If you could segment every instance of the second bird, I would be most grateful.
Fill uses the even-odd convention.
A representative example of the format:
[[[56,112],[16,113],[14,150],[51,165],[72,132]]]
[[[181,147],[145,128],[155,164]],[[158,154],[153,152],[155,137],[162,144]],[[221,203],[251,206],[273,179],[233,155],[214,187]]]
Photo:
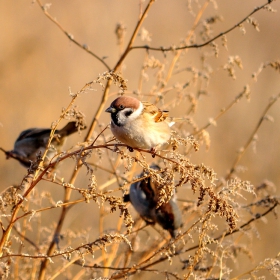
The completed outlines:
[[[161,205],[161,206],[157,208],[159,198],[158,183],[153,182],[151,178],[146,178],[142,180],[134,183],[130,187],[129,194],[125,195],[124,200],[126,202],[130,201],[134,208],[145,221],[149,223],[157,223],[164,229],[169,231],[170,235],[174,238],[176,234],[176,230],[182,225],[182,216],[179,208],[176,202],[175,197],[172,197],[170,201]],[[161,170],[157,165],[153,165],[150,167],[156,170]],[[143,177],[142,173],[139,177]]]
[[[30,167],[30,163],[36,161],[39,151],[43,155],[46,149],[49,138],[50,137],[51,129],[47,128],[32,128],[22,131],[16,140],[14,145],[14,149],[8,153],[15,154],[14,158],[15,158],[25,167]],[[66,136],[68,136],[78,131],[78,127],[76,126],[76,122],[70,122],[61,129],[55,131],[55,136],[51,143],[55,148],[57,148],[63,145]],[[56,152],[52,147],[47,155],[49,159],[54,156]]]

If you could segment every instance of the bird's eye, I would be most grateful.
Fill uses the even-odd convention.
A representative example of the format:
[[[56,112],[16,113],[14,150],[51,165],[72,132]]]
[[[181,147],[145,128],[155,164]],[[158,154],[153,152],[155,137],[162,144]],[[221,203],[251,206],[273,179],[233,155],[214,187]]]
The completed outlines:
[[[124,107],[125,106],[121,105],[120,104],[119,109],[123,110],[121,109],[124,109]]]

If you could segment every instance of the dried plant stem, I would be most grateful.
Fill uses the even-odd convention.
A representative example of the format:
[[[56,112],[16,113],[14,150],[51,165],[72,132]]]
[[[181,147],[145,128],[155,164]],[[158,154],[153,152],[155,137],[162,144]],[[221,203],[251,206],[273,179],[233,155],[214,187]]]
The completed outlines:
[[[0,244],[0,258],[3,254],[3,248],[8,240],[9,240],[10,235],[15,223],[18,219],[17,216],[23,202],[26,197],[28,197],[29,194],[41,179],[47,172],[50,167],[50,165],[38,175],[36,179],[32,178],[34,176],[28,177],[30,186],[29,187],[23,195],[23,198],[16,204],[12,213],[10,221],[6,229],[5,230],[2,228],[3,232],[2,239],[1,237]]]
[[[93,243],[89,243],[87,244],[83,244],[75,248],[72,248],[68,250],[63,252],[59,252],[52,255],[46,255],[42,254],[40,255],[14,254],[10,254],[5,256],[1,256],[0,259],[12,257],[17,257],[24,258],[24,257],[32,259],[43,259],[50,260],[53,258],[64,256],[66,254],[71,254],[79,251],[84,248],[88,248],[89,246],[93,246]],[[92,248],[91,250],[91,254],[93,254],[95,252],[100,250],[100,246],[96,246],[96,248]],[[108,247],[111,246],[115,243],[109,243],[105,245]],[[88,253],[83,253],[83,255],[86,255]]]
[[[44,160],[50,148],[51,144],[52,141],[55,135],[55,132],[61,120],[62,120],[73,105],[75,101],[78,96],[78,94],[75,96],[74,96],[68,106],[61,115],[59,119],[57,120],[50,133],[50,136],[44,153],[42,157],[42,161],[41,161],[39,166],[35,172],[33,181],[34,180],[36,180],[39,173],[43,168],[44,162]],[[85,90],[89,85],[90,87],[90,83],[84,86],[81,91]]]
[[[107,172],[113,175],[115,174],[115,172],[109,169],[104,167],[104,166],[99,165],[93,162],[88,162],[88,164],[93,166],[97,168]]]
[[[116,259],[117,253],[118,250],[120,245],[119,243],[116,243],[112,245],[111,252],[105,256],[105,259],[107,259],[106,266],[111,266],[115,259]],[[116,228],[116,232],[120,232],[121,231],[121,227],[123,223],[123,219],[121,216],[118,221],[117,227]],[[109,270],[107,269],[106,268],[103,272],[103,277],[108,277],[109,275]]]
[[[119,279],[123,277],[125,275],[130,275],[136,273],[138,270],[145,269],[148,267],[147,263],[148,263],[154,258],[166,249],[166,248],[162,246],[155,252],[151,252],[145,259],[137,264],[117,274],[111,276],[111,279]],[[170,246],[180,239],[185,235],[187,235],[199,222],[200,224],[201,219],[199,219],[183,234],[176,238],[175,240],[171,241],[169,245],[167,246]]]
[[[135,233],[131,241],[132,248],[134,248],[134,246],[136,242],[137,236],[139,232],[139,230],[145,227],[146,225],[143,227],[140,226],[145,222],[140,218],[139,218],[135,220],[134,221],[134,225],[135,231],[131,233],[131,234]],[[131,250],[127,250],[124,255],[123,258],[119,258],[120,260],[123,259],[123,267],[127,267],[129,265],[131,258],[132,252]]]
[[[192,134],[192,135],[196,135],[200,133],[204,130],[205,130],[214,123],[223,115],[228,111],[244,97],[248,93],[247,91],[247,87],[245,87],[243,91],[236,96],[225,108],[221,109],[217,116],[213,118],[213,120],[209,122],[204,126],[198,130],[193,133]]]
[[[99,235],[101,236],[104,231],[104,223],[105,209],[104,205],[101,205],[99,211]],[[104,248],[101,249],[102,255],[102,260],[105,267],[107,263],[106,251],[108,251]],[[102,272],[105,273],[105,270]],[[104,274],[103,275],[104,277]]]
[[[220,267],[219,280],[222,280],[223,272],[223,261],[222,263],[223,257],[223,252],[222,252],[220,260]]]
[[[79,257],[72,258],[71,260],[68,260],[68,262],[54,273],[51,278],[48,279],[50,280],[54,280],[56,278],[64,271],[70,266],[74,264],[78,265],[84,268],[86,265],[81,263],[81,256],[77,256]],[[74,278],[78,279],[79,275],[83,275],[85,272],[85,270],[83,270],[79,272],[72,280],[76,279]],[[101,262],[103,260],[103,256],[101,256],[94,261],[98,263]]]
[[[187,44],[192,36],[193,36],[195,29],[197,26],[199,22],[210,1],[211,0],[206,0],[197,14],[192,27],[186,39],[185,38],[185,43]],[[168,73],[165,80],[166,82],[167,83],[171,77],[175,66],[182,52],[182,50],[178,50],[176,54],[172,60],[171,64],[169,68]]]
[[[266,107],[262,115],[256,126],[252,132],[249,138],[245,144],[240,150],[231,168],[229,173],[226,177],[226,180],[228,180],[234,172],[237,165],[245,153],[249,146],[252,142],[255,136],[261,125],[265,119],[266,115],[269,110],[277,101],[280,97],[280,95],[279,93],[276,97],[272,98],[271,99],[269,103]]]
[[[79,43],[79,42],[74,39],[73,35],[72,35],[65,30],[59,22],[48,13],[47,8],[46,6],[42,4],[40,0],[36,0],[38,4],[41,8],[45,15],[67,36],[69,40],[76,44],[77,46],[81,48],[88,53],[94,57],[104,65],[102,66],[105,66],[107,70],[110,70],[110,68],[104,60],[91,51],[90,51],[88,47],[84,47],[86,46]]]
[[[69,261],[51,276],[48,280],[54,280],[56,278],[62,273],[70,266],[77,261],[80,260],[81,257],[78,257],[74,258]]]
[[[57,206],[53,206],[45,207],[40,209],[29,211],[20,216],[17,217],[17,220],[19,220],[24,217],[32,215],[35,215],[37,213],[47,211],[53,209],[57,209],[59,207],[68,207],[76,204],[81,203],[85,201],[84,199],[77,199],[79,200],[71,201],[70,201],[66,203],[62,203],[55,205]]]
[[[280,203],[276,200],[275,200],[273,205],[266,211],[261,214],[256,216],[256,217],[251,219],[242,225],[237,229],[233,230],[232,232],[228,231],[227,231],[223,233],[219,236],[213,239],[216,241],[220,240],[220,239],[238,232],[242,229],[246,228],[249,225],[259,219],[265,216],[274,210],[279,204]],[[136,273],[136,271],[144,270],[159,263],[166,261],[168,257],[165,256],[158,259],[143,266],[141,266],[137,267],[137,270],[133,271],[129,271],[130,275]],[[192,251],[199,248],[199,245],[196,245],[180,251],[179,252],[175,252],[175,255],[181,254]],[[188,230],[178,237],[176,238],[174,242],[176,242],[184,236],[189,233],[189,228]],[[125,271],[124,273],[118,274],[116,277],[111,279],[119,279],[123,276],[120,275],[125,275],[126,273]],[[198,222],[198,221],[194,224],[195,226]]]
[[[102,190],[108,187],[109,186],[110,186],[116,182],[117,182],[117,180],[115,177],[111,179],[106,182],[99,187],[99,190]]]
[[[87,134],[85,138],[85,142],[90,140],[91,137],[94,131],[97,124],[97,120],[99,119],[101,114],[103,113],[105,105],[107,101],[110,87],[112,82],[112,80],[108,80],[105,87],[104,92],[102,96],[102,99],[94,116],[92,120],[92,122],[89,129]]]
[[[58,236],[62,228],[63,222],[66,216],[68,210],[67,205],[62,207],[62,211],[55,231],[54,236],[47,251],[47,256],[51,255],[54,249],[55,245],[55,237]],[[98,148],[122,146],[126,146],[127,145],[119,144],[107,144],[103,145],[98,145],[94,146],[90,145],[90,146],[83,149],[83,151],[88,150],[86,149]],[[39,275],[39,280],[44,279],[48,260],[46,259],[42,262]],[[77,168],[75,170],[70,181],[70,185],[73,185],[75,181],[79,171],[81,167],[80,163]],[[65,192],[64,203],[66,203],[69,201],[71,193],[71,189],[67,188],[66,187]],[[78,150],[80,151],[73,152],[59,158],[58,161],[61,161],[68,157],[75,154],[75,153],[79,153],[82,151]],[[48,168],[49,168],[57,163],[56,162],[52,162],[54,163],[49,164]],[[43,173],[41,173],[37,179],[41,179]],[[172,161],[177,164],[178,163],[172,160],[168,159],[166,159]],[[140,150],[145,152],[149,152],[150,151]],[[44,173],[48,172],[45,168]],[[160,156],[158,157],[165,158],[161,156]],[[137,149],[135,150],[139,150],[141,149]]]
[[[81,279],[81,278],[86,272],[86,270],[82,268],[72,279],[73,280],[77,280]]]
[[[144,28],[140,31],[151,9],[160,7],[152,0],[139,0],[140,11],[135,20],[135,26],[125,44],[124,41],[125,25],[119,24],[116,30],[119,57],[109,67],[107,60],[76,40],[56,18],[51,15],[50,4],[43,4],[46,0],[34,0],[40,8],[40,14],[64,36],[81,49],[86,51],[103,70],[97,79],[87,84],[76,94],[70,93],[71,101],[53,124],[47,146],[41,161],[41,154],[31,163],[27,155],[24,159],[15,148],[9,152],[0,147],[7,157],[12,157],[23,163],[30,163],[30,167],[20,186],[11,186],[2,192],[0,198],[2,236],[0,238],[0,277],[42,279],[70,278],[74,280],[89,277],[116,279],[132,279],[140,274],[155,273],[168,279],[212,278],[218,279],[229,278],[232,272],[227,265],[229,257],[234,260],[241,251],[251,257],[249,249],[243,247],[243,240],[256,228],[252,228],[259,219],[275,213],[280,198],[270,195],[274,190],[273,183],[266,181],[260,184],[254,190],[253,183],[234,177],[238,164],[253,141],[264,120],[269,118],[266,114],[279,98],[280,94],[269,102],[249,137],[223,178],[217,182],[217,172],[202,163],[194,163],[191,152],[198,150],[199,141],[210,145],[208,129],[245,96],[249,100],[250,92],[249,85],[223,108],[200,129],[194,121],[197,107],[201,96],[208,93],[210,79],[218,61],[212,64],[212,58],[219,53],[219,42],[227,49],[227,35],[239,29],[245,34],[245,21],[259,31],[258,22],[251,16],[262,10],[276,12],[269,4],[274,0],[263,0],[263,4],[251,11],[247,16],[243,15],[219,34],[214,30],[215,24],[221,18],[221,14],[209,15],[208,10],[211,3],[217,9],[217,2],[209,0],[187,1],[187,8],[194,18],[189,30],[179,35],[184,41],[164,47],[136,46],[136,38],[141,34],[141,40],[149,40],[152,33]],[[178,135],[172,131],[171,143],[172,149],[155,154],[150,150],[133,149],[113,138],[107,142],[108,133],[100,121],[109,99],[120,94],[137,94],[148,98],[153,104],[164,103],[162,111],[180,107],[193,136],[183,137],[190,134],[183,127],[177,128]],[[48,162],[44,161],[49,149],[53,148],[58,125],[63,120],[73,116],[81,128],[85,114],[76,109],[75,103],[81,92],[91,89],[93,85],[101,86],[102,90],[95,96],[93,102],[98,98],[97,108],[92,112],[84,142],[52,157]],[[92,203],[101,207],[92,214],[97,216],[94,240],[86,230],[76,230],[75,224],[64,230],[66,220],[70,214],[69,210],[81,203]],[[128,89],[126,80],[121,74],[127,58],[136,49],[142,49],[144,59],[137,92]],[[186,71],[177,76],[175,69],[182,56],[191,48],[198,54],[201,47],[207,47],[200,60],[193,59],[195,64],[177,72]],[[258,266],[234,278],[239,279],[248,274],[252,275],[265,268],[271,273],[278,269],[277,261],[269,263],[264,261]],[[142,180],[141,184],[135,185],[143,202],[138,204],[151,216],[146,218],[134,204],[133,193],[128,194],[129,185]],[[243,67],[239,55],[229,57],[224,69],[234,78],[234,66]],[[258,71],[252,75],[254,82],[265,68],[271,67],[279,73],[280,61],[262,63]],[[67,160],[66,164],[73,159],[75,164],[69,179],[63,180],[68,166],[59,163]],[[159,224],[153,227],[159,234],[152,233],[145,244],[146,227],[153,221]],[[185,272],[166,267],[169,261],[178,263],[179,258],[184,265]],[[177,195],[188,198],[184,204],[178,201],[178,210],[174,205]],[[134,222],[130,212],[131,204],[139,214]],[[57,219],[46,217],[59,207]],[[150,56],[149,50],[160,51],[157,55],[163,59]],[[244,198],[249,198],[247,205],[237,203]],[[160,171],[153,170],[151,163],[159,165]],[[160,223],[161,218],[172,228],[166,229],[165,225]],[[113,85],[119,86],[119,91],[112,92]],[[33,142],[36,134],[26,136]],[[41,193],[41,185],[50,187]],[[116,211],[120,213],[119,218],[111,214]],[[258,200],[250,196],[254,193],[258,196]],[[52,186],[59,192],[53,194]],[[137,175],[139,168],[143,175]],[[176,26],[171,23],[168,29]],[[179,216],[182,209],[182,222]],[[168,217],[163,213],[166,208]],[[64,241],[58,241],[65,236]],[[160,232],[159,225],[163,228]]]
[[[218,257],[218,256],[217,252],[218,248],[217,246],[216,253],[214,255],[213,265],[212,263],[211,267],[208,272],[206,277],[208,278],[208,276],[209,278],[213,270],[216,265]],[[220,246],[222,247],[222,245],[221,245],[224,240],[226,233],[225,231],[224,233],[219,241]],[[222,271],[222,268],[220,268],[220,271]],[[222,262],[219,263],[222,264]]]
[[[132,45],[144,20],[146,17],[148,12],[155,0],[150,0],[146,7],[137,24],[132,35],[128,44],[120,59],[118,61],[113,69],[114,72],[118,70],[124,60],[130,51],[132,49],[133,49]]]
[[[108,80],[106,84],[101,102],[97,111],[92,121],[90,128],[86,137],[85,142],[89,140],[95,129],[98,120],[100,116],[103,111],[108,98],[109,89],[112,82],[112,80]],[[113,72],[118,69],[130,50],[131,46],[133,43],[140,27],[150,7],[154,0],[151,0],[147,6],[135,29],[126,49],[114,68]],[[63,222],[66,216],[67,208],[63,207],[59,221],[57,227],[55,231],[55,236],[58,235],[61,230]],[[40,273],[39,274],[39,279],[44,279],[47,263],[46,259],[41,265]],[[75,170],[70,181],[70,185],[74,183],[79,172],[81,164]],[[66,189],[65,192],[64,202],[66,202],[70,199],[71,191],[72,190]],[[51,243],[47,252],[47,255],[50,255],[54,248],[55,243],[54,240]],[[60,27],[60,29],[68,35],[68,34],[57,22],[53,20],[51,16],[47,13],[46,15]],[[38,0],[38,2],[45,13],[46,13],[42,5]]]
[[[252,269],[249,270],[239,275],[232,278],[231,279],[231,280],[235,280],[240,279],[240,278],[246,276],[244,275],[250,274],[250,276],[252,272],[261,270],[262,269],[266,270],[268,268],[266,267],[260,267],[260,265],[258,265]],[[278,252],[277,257],[276,255],[275,259],[279,258],[280,254],[280,252]]]
[[[166,48],[160,47],[151,47],[147,45],[141,46],[135,46],[130,49],[143,49],[155,51],[168,52],[170,51],[181,50],[192,48],[200,48],[210,44],[211,43],[217,39],[229,33],[233,30],[238,27],[243,23],[250,17],[257,12],[262,9],[269,5],[273,0],[268,0],[266,3],[256,8],[244,18],[241,20],[236,24],[230,28],[223,32],[215,36],[211,39],[203,43],[199,44],[188,45],[184,46],[176,47],[170,47]]]
[[[54,249],[56,236],[59,236],[60,233],[68,210],[67,206],[63,206],[62,209],[60,217],[55,230],[53,239],[50,243],[49,247],[47,251],[47,255],[53,254],[52,253]],[[41,264],[39,275],[39,280],[41,280],[45,278],[46,269],[47,265],[47,260],[44,260]],[[82,164],[78,164],[77,168],[73,171],[70,181],[70,184],[73,185],[76,180],[77,177]],[[64,201],[64,203],[67,203],[70,199],[72,190],[68,188],[65,188]],[[83,92],[92,85],[93,82],[89,82],[91,83],[88,83],[74,96],[72,101],[76,98],[78,97],[79,93]],[[87,142],[90,139],[86,139]],[[70,107],[68,105],[68,107],[66,110]]]
[[[26,240],[36,248],[39,248],[36,245],[36,244],[26,237],[26,230],[27,220],[26,217],[23,221],[22,225],[22,229],[21,232],[18,232],[16,228],[17,227],[13,227],[13,230],[16,230],[20,237],[21,241]],[[22,261],[20,261],[16,263],[15,268],[15,279],[18,279],[19,275],[20,267],[20,263],[21,265]],[[20,246],[18,253],[21,254],[22,248],[22,246]],[[28,200],[26,207],[28,210],[30,202]],[[39,251],[38,249],[37,251]]]
[[[14,210],[12,214],[10,222],[8,226],[5,230],[4,232],[3,227],[2,228],[3,233],[2,236],[0,243],[0,257],[2,257],[3,253],[3,248],[8,240],[9,240],[10,234],[14,225],[15,221],[15,219],[20,209],[19,205],[17,205]]]
[[[25,231],[24,234],[17,229],[16,227],[17,226],[13,227],[13,229],[22,239],[23,240],[27,241],[30,245],[34,247],[37,252],[40,253],[40,250],[38,246],[36,245],[38,244],[36,244],[26,236],[25,235]]]
[[[83,265],[85,267],[100,268],[104,268],[116,270],[121,270],[121,272],[111,276],[111,279],[119,279],[126,275],[130,275],[134,274],[138,271],[147,271],[147,267],[148,268],[166,260],[168,257],[164,256],[154,261],[151,260],[166,249],[162,246],[160,249],[148,257],[143,261],[136,266],[120,268],[114,267],[104,267],[96,265],[91,266]],[[265,216],[274,210],[280,203],[275,199],[273,204],[268,210],[257,216],[251,219],[245,223],[237,229],[231,232],[229,231],[225,232],[219,236],[213,239],[217,241],[228,236],[240,231],[240,230],[245,228],[253,222]],[[71,253],[76,251],[85,246],[85,244],[74,249],[69,250],[63,253],[58,253],[50,256],[44,255],[36,255],[16,254],[12,254],[0,257],[0,259],[7,258],[16,257],[38,259],[45,259],[57,257],[62,255],[66,253]],[[193,227],[197,225],[202,219],[197,220],[188,230],[179,236],[173,241],[168,245],[171,245],[179,240],[189,233]],[[175,252],[175,256],[176,255],[188,252],[198,248],[199,244],[189,248],[185,250],[180,250],[179,252]],[[66,266],[76,262],[81,257],[77,257],[70,261]],[[51,279],[56,278],[63,270],[63,269],[55,273]],[[92,249],[92,253],[97,250],[99,250],[97,247],[96,249]],[[111,243],[106,246],[112,245]],[[247,272],[241,275],[249,273]],[[203,217],[207,216],[207,212],[205,216]]]
[[[118,183],[119,187],[121,187],[120,176],[118,176],[116,169],[116,168],[113,163],[112,160],[113,159],[109,156],[109,152],[106,148],[107,159],[108,158],[111,168],[112,169],[113,169],[112,173],[115,177],[116,182]],[[102,132],[102,135],[104,139],[104,143],[106,143],[104,134]],[[119,154],[118,157],[119,159]],[[116,162],[118,161],[117,159]],[[100,191],[100,188],[99,189]]]

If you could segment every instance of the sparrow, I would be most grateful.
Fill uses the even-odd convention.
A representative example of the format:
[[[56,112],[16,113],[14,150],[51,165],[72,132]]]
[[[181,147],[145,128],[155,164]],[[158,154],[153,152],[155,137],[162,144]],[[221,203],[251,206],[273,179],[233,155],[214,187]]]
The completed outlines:
[[[157,208],[158,201],[159,199],[158,186],[156,182],[153,182],[151,178],[146,178],[142,180],[131,184],[130,188],[129,193],[124,196],[124,202],[130,202],[139,214],[147,223],[158,224],[164,229],[169,231],[171,237],[175,238],[176,234],[176,229],[182,226],[182,216],[179,208],[177,204],[174,195],[169,202],[163,204]],[[150,167],[156,170],[161,170],[157,165],[153,165]],[[143,178],[143,173],[139,176]]]
[[[117,139],[125,144],[132,149],[135,148],[148,149],[154,152],[159,148],[166,148],[171,137],[171,126],[175,123],[175,119],[168,116],[168,111],[162,110],[155,105],[148,102],[140,101],[134,97],[126,96],[121,96],[114,100],[111,104],[109,108],[107,108],[105,112],[111,113],[111,130],[113,134]]]
[[[36,161],[39,154],[43,155],[46,149],[50,135],[52,129],[46,128],[31,128],[21,132],[14,144],[14,149],[6,152],[7,158],[12,157],[16,159],[25,167],[29,168],[31,163]],[[45,163],[56,154],[56,149],[63,145],[66,137],[78,131],[78,128],[75,121],[69,123],[61,129],[56,131],[51,143],[54,148],[51,147],[46,157],[47,158]]]

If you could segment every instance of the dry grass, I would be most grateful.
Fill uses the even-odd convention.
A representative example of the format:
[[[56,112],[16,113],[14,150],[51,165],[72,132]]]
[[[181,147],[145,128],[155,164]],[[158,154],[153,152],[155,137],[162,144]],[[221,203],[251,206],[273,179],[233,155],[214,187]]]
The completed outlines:
[[[256,60],[254,71],[240,76],[240,69],[248,68],[249,61],[241,55],[233,55],[231,50],[254,37],[251,30],[246,34],[246,30],[253,27],[254,31],[262,33],[262,25],[257,22],[260,13],[267,13],[271,19],[269,28],[276,28],[274,6],[279,5],[277,1],[264,1],[257,7],[244,5],[244,13],[228,14],[228,18],[222,16],[223,4],[216,1],[184,1],[185,15],[189,15],[188,24],[176,34],[177,41],[169,42],[168,34],[173,40],[172,31],[158,29],[157,10],[169,17],[171,1],[139,1],[129,5],[139,9],[132,18],[136,23],[132,29],[120,21],[115,29],[115,44],[108,46],[104,42],[102,47],[119,49],[119,56],[113,54],[107,59],[72,35],[60,20],[52,14],[52,6],[37,0],[32,4],[41,8],[40,18],[45,15],[53,24],[47,27],[63,32],[56,35],[60,39],[64,35],[78,49],[78,53],[92,60],[98,74],[90,83],[82,79],[84,85],[77,91],[69,90],[70,100],[67,105],[64,100],[52,101],[62,108],[60,115],[51,113],[52,129],[47,149],[51,148],[51,141],[57,128],[70,119],[83,126],[87,115],[87,129],[84,138],[74,138],[71,148],[56,154],[47,166],[42,165],[47,152],[38,156],[38,161],[30,166],[25,176],[8,165],[12,161],[18,167],[16,159],[1,162],[6,174],[2,174],[3,182],[12,186],[2,189],[0,200],[2,236],[0,242],[0,279],[147,279],[264,279],[279,279],[279,242],[275,238],[280,233],[276,213],[279,202],[277,192],[277,178],[279,162],[267,160],[270,142],[273,137],[279,140],[279,119],[272,124],[272,132],[267,132],[262,146],[257,136],[272,118],[269,113],[279,116],[279,112],[274,110],[279,104],[279,88],[270,86],[270,77],[262,81],[267,71],[279,80],[280,63],[277,56],[266,62]],[[136,149],[129,151],[125,145],[114,140],[108,126],[108,119],[104,120],[104,111],[109,102],[119,94],[129,94],[154,103],[174,116],[184,117],[186,121],[176,125],[172,138],[172,150],[152,156],[150,151]],[[161,186],[159,204],[167,202],[176,191],[183,217],[183,225],[175,239],[171,239],[169,234],[158,226],[146,225],[137,215],[128,203],[123,202],[123,195],[128,192],[130,184],[138,180],[137,175],[143,171]],[[38,118],[30,118],[35,124],[44,118],[44,103],[53,105],[50,96],[42,96],[36,108]],[[269,88],[270,93],[258,103],[254,103],[258,86],[263,90]],[[245,33],[244,37],[238,37],[238,44],[230,37],[237,32]],[[270,240],[274,255],[263,249],[269,246],[263,240]],[[184,15],[173,14],[174,24],[176,19],[184,24]],[[29,110],[35,104],[31,98],[24,106]],[[160,171],[149,168],[152,161],[161,167]],[[20,179],[20,183],[14,184],[8,174]],[[275,240],[262,237],[267,230]],[[151,33],[145,23],[157,26]],[[168,41],[169,46],[161,47],[160,40]],[[279,154],[278,141],[277,145],[271,154]],[[63,53],[65,42],[57,48]],[[252,149],[256,152],[259,158],[253,157]],[[100,32],[101,25],[93,27]],[[262,166],[266,173],[258,172]],[[70,22],[74,24],[77,19],[72,18]],[[258,110],[249,110],[254,105]],[[273,184],[267,177],[276,180]],[[240,120],[239,113],[245,114]],[[20,107],[15,111],[20,115]],[[153,36],[159,39],[154,43]],[[216,154],[209,156],[214,149]]]

